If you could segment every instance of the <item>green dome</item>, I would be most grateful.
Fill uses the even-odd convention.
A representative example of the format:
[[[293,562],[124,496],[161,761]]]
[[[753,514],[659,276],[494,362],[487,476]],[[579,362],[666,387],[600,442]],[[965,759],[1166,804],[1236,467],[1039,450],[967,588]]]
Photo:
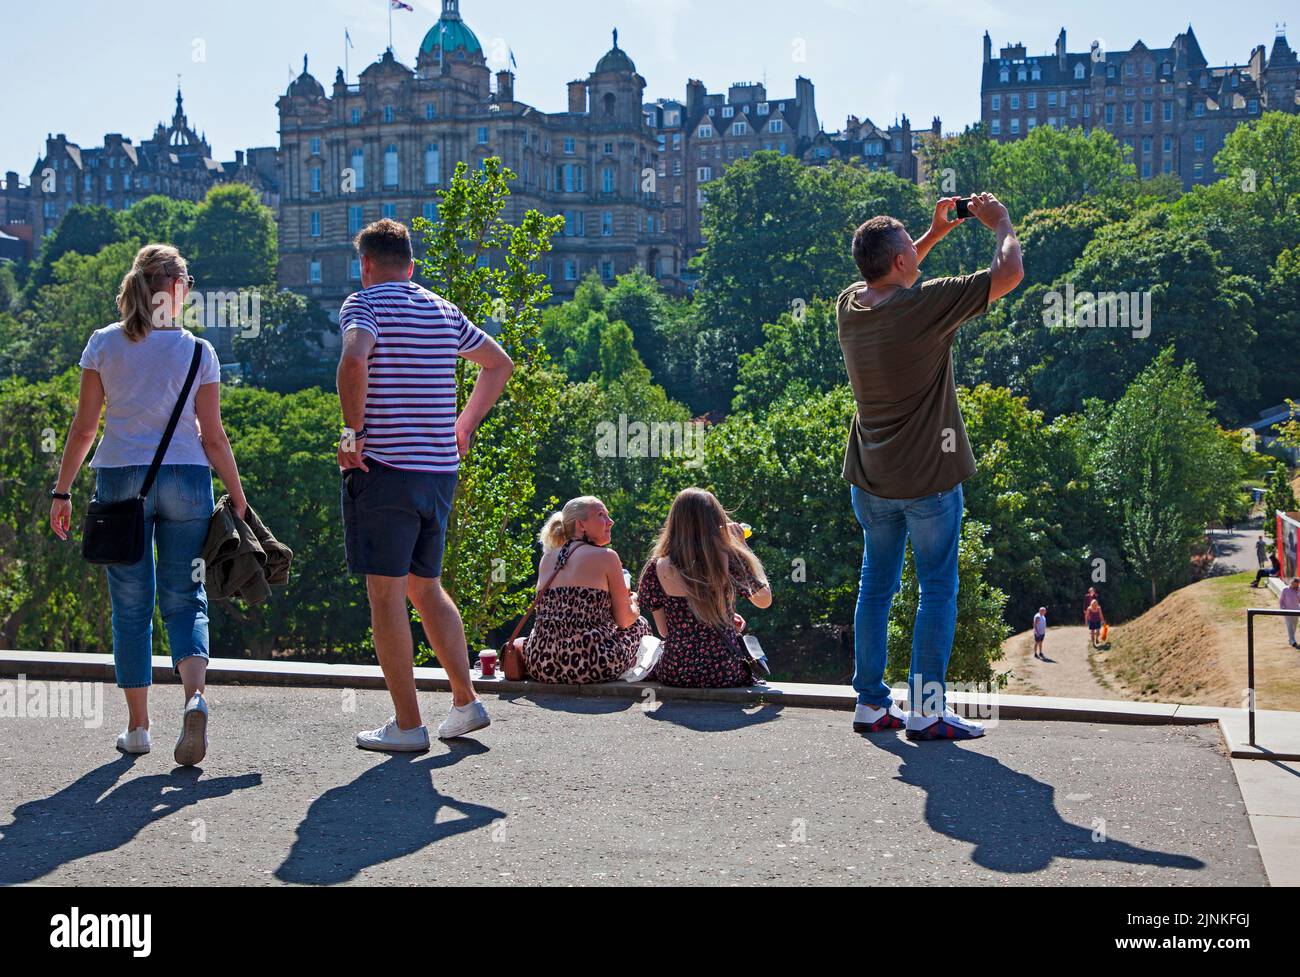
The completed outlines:
[[[474,32],[458,17],[454,19],[443,18],[438,21],[425,36],[420,47],[421,52],[431,53],[437,48],[441,47],[445,54],[462,48],[468,53],[482,53],[482,47]]]

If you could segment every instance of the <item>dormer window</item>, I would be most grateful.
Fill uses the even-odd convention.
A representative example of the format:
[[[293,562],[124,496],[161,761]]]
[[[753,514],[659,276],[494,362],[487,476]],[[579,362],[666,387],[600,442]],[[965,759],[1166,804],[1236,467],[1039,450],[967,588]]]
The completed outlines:
[[[1005,83],[1009,82],[1010,78],[1010,73],[1008,68],[1004,67],[1000,69],[999,76],[1000,82]]]
[[[1041,69],[1037,66],[1033,66],[1031,74],[1031,80],[1036,81],[1041,80]]]
[[[1082,62],[1075,65],[1074,74],[1074,78],[1077,80],[1081,80],[1085,78],[1085,67]]]
[[[766,102],[759,102],[757,108],[757,114],[761,116],[765,116],[769,114],[769,104]]]
[[[1025,67],[1021,67],[1017,69],[1017,79],[1019,82],[1023,82],[1027,80],[1027,73]]]
[[[713,127],[707,124],[702,124],[699,128],[697,134],[699,138],[711,138],[713,135]]]
[[[722,112],[722,118],[732,118],[734,115],[734,106],[724,106]]]

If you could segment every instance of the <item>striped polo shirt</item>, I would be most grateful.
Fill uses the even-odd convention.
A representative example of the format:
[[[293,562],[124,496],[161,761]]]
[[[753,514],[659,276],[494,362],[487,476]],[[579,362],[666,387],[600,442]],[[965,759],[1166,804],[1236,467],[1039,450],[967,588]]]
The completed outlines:
[[[365,409],[365,457],[399,469],[438,473],[457,473],[459,461],[455,435],[456,405],[455,371],[458,355],[476,350],[488,338],[454,304],[412,281],[380,283],[352,294],[341,306],[340,330],[365,329],[377,338],[368,360],[368,385]]]

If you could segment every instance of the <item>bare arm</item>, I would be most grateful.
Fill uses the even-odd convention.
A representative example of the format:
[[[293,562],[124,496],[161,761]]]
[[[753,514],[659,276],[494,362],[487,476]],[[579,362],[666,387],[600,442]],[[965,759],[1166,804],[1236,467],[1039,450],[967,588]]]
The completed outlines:
[[[1023,281],[1024,273],[1020,245],[1006,209],[992,193],[981,193],[971,197],[970,212],[995,234],[995,252],[989,269],[991,278],[989,304],[1014,290]]]
[[[640,616],[639,604],[635,593],[630,592],[623,578],[623,566],[616,552],[607,549],[605,559],[607,560],[606,573],[607,586],[610,594],[613,615],[616,625],[620,628],[629,628]]]
[[[376,342],[376,337],[366,329],[352,328],[344,331],[341,352],[336,378],[344,425],[355,430],[359,430],[365,426],[365,405],[368,387],[369,356]],[[340,443],[337,455],[339,467],[343,470],[357,468],[369,471],[362,457],[365,438],[361,436],[351,446]]]
[[[460,354],[466,359],[476,363],[482,367],[475,382],[473,391],[464,409],[457,418],[455,427],[458,451],[461,459],[467,455],[474,433],[500,397],[514,369],[513,361],[493,338],[488,337],[475,350]]]
[[[237,516],[242,519],[246,516],[247,505],[233,452],[222,422],[220,410],[220,383],[208,383],[200,386],[196,395],[195,408],[200,428],[200,441],[211,466],[223,483],[230,498]]]
[[[78,404],[67,435],[55,488],[59,493],[69,493],[73,482],[98,434],[99,419],[106,399],[101,378],[96,370],[83,369],[81,376]],[[54,499],[51,504],[50,521],[52,529],[60,539],[67,539],[71,518],[71,501]]]
[[[955,206],[957,198],[953,197],[946,197],[937,201],[931,225],[921,237],[913,242],[917,252],[918,263],[923,262],[929,251],[953,229],[965,220],[949,220],[948,215]]]

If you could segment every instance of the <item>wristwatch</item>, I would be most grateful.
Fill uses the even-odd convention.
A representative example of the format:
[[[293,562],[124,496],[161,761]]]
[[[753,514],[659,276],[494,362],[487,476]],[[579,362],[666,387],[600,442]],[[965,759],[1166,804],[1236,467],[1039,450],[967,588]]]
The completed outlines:
[[[341,440],[347,440],[350,436],[354,442],[367,437],[367,432],[364,424],[358,429],[353,429],[344,425],[341,432]]]
[[[52,499],[67,501],[71,499],[70,493],[63,492],[59,492],[55,489],[52,489],[49,494]]]

